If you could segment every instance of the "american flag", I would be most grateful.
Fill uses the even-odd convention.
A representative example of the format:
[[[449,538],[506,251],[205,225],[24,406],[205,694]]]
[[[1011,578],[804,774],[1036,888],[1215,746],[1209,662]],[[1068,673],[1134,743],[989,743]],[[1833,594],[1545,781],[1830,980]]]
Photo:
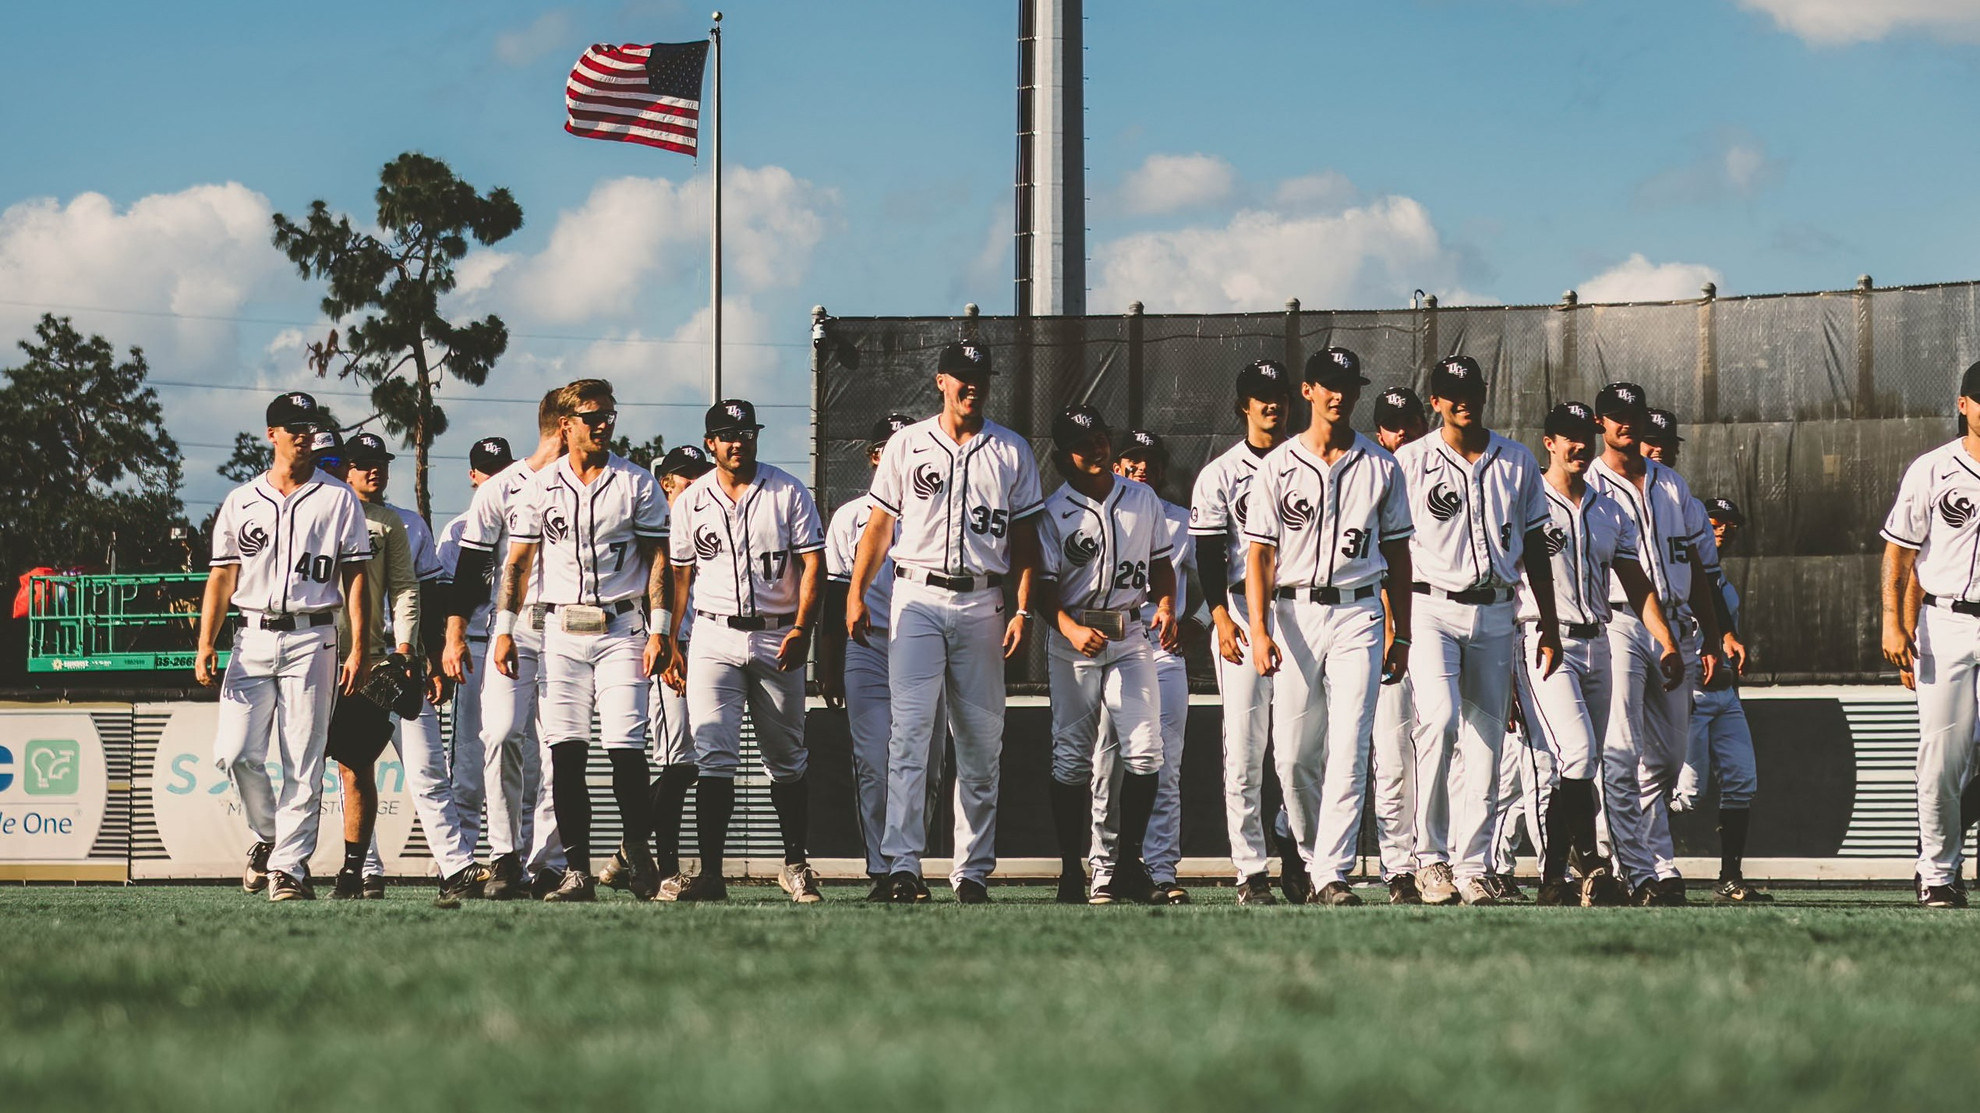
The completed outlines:
[[[565,130],[580,137],[638,143],[695,156],[703,73],[709,42],[702,40],[686,43],[594,45],[579,58],[567,81],[567,119]]]

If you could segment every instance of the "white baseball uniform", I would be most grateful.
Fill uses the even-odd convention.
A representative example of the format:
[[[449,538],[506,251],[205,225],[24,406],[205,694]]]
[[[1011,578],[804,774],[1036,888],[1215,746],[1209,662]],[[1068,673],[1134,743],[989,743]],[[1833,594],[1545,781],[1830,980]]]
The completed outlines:
[[[1887,542],[1917,551],[1915,573],[1927,599],[1918,616],[1915,676],[1920,732],[1916,776],[1920,852],[1917,871],[1923,886],[1950,886],[1959,877],[1962,827],[1959,797],[1973,759],[1976,719],[1976,689],[1980,689],[1980,512],[1980,463],[1958,439],[1920,456],[1905,473],[1881,534]]]
[[[657,673],[652,677],[651,722],[652,746],[649,754],[658,765],[692,765],[695,760],[686,695],[677,692]],[[686,599],[674,601],[680,616],[677,650],[683,654],[684,668],[694,627],[694,595],[691,588]]]
[[[1385,637],[1385,614],[1380,592],[1387,566],[1380,545],[1412,536],[1406,487],[1396,458],[1358,433],[1352,446],[1330,464],[1295,436],[1266,456],[1254,480],[1244,535],[1251,543],[1275,548],[1272,631],[1282,658],[1272,691],[1272,726],[1275,754],[1293,836],[1316,888],[1347,879],[1353,871]]]
[[[467,620],[467,642],[471,667],[464,682],[455,685],[449,702],[450,720],[447,760],[456,808],[463,823],[478,843],[485,792],[485,756],[481,735],[480,698],[492,610],[492,598],[483,602]],[[437,554],[444,569],[443,581],[452,585],[458,568],[460,538],[468,521],[465,512],[444,525],[436,538]],[[493,589],[491,576],[481,587]]]
[[[256,840],[272,845],[267,868],[303,879],[317,840],[324,775],[326,734],[337,692],[338,658],[334,612],[344,606],[340,568],[371,559],[372,551],[359,501],[351,490],[321,471],[284,497],[263,475],[229,493],[214,520],[211,565],[240,567],[230,603],[242,613],[222,681],[214,747],[216,766],[231,777]],[[281,774],[279,796],[266,767],[272,742]]]
[[[759,461],[753,478],[735,499],[722,488],[719,469],[705,473],[676,498],[670,546],[674,563],[691,568],[698,629],[690,647],[687,710],[700,775],[733,779],[738,773],[743,709],[747,705],[764,766],[774,783],[799,780],[806,772],[804,669],[779,667],[777,652],[798,617],[802,556],[825,548],[824,531],[815,503],[803,483],[784,470]]]
[[[1476,462],[1468,461],[1437,430],[1398,449],[1416,530],[1410,546],[1417,599],[1413,610],[1409,669],[1415,697],[1418,817],[1416,855],[1419,868],[1448,862],[1458,888],[1490,871],[1492,821],[1496,807],[1498,774],[1520,644],[1513,594],[1520,581],[1526,533],[1548,522],[1540,464],[1526,447],[1494,432]]]
[[[1372,732],[1370,760],[1371,793],[1381,874],[1385,882],[1415,871],[1417,809],[1414,687],[1412,678],[1406,673],[1398,683],[1380,686]]]
[[[1751,731],[1739,696],[1736,677],[1718,689],[1694,688],[1687,757],[1671,802],[1674,811],[1693,807],[1715,773],[1719,783],[1719,809],[1747,809],[1757,791],[1757,771]],[[1729,581],[1722,578],[1719,586],[1729,615],[1737,622],[1740,609],[1740,597]]]
[[[888,805],[883,847],[892,872],[918,873],[926,842],[927,783],[935,749],[937,712],[945,700],[954,743],[957,773],[954,884],[966,879],[983,882],[995,866],[995,826],[1005,710],[1002,639],[1008,622],[1000,583],[1010,568],[1010,530],[1029,527],[1044,502],[1030,445],[1010,430],[987,419],[978,433],[959,443],[944,432],[939,415],[902,429],[885,446],[870,489],[876,505],[895,517],[900,525],[891,553],[897,571],[888,626],[892,729],[888,758]]]
[[[1609,589],[1613,616],[1608,629],[1613,680],[1610,715],[1604,741],[1604,807],[1621,876],[1633,887],[1678,876],[1667,808],[1688,746],[1691,689],[1700,673],[1688,603],[1693,573],[1717,577],[1717,558],[1706,514],[1676,471],[1647,458],[1642,489],[1598,458],[1588,471],[1589,483],[1613,500],[1636,527],[1638,558],[1674,628],[1688,681],[1667,692],[1658,665],[1661,651],[1638,616],[1625,605],[1620,583],[1612,574]]]
[[[846,639],[843,684],[850,733],[857,808],[869,875],[888,872],[888,862],[881,849],[886,818],[888,754],[891,732],[887,623],[890,615],[894,572],[891,555],[883,563],[865,595],[871,626],[867,645]],[[826,529],[825,569],[828,579],[850,586],[859,541],[875,504],[869,492],[837,508]],[[942,724],[944,717],[939,711],[933,716],[935,724]]]
[[[1273,678],[1259,675],[1248,644],[1244,645],[1242,662],[1230,663],[1212,648],[1222,705],[1223,765],[1222,778],[1229,845],[1238,881],[1267,871],[1271,853],[1262,812],[1266,749],[1270,740]],[[1250,545],[1242,533],[1252,507],[1251,493],[1261,460],[1267,455],[1241,440],[1200,470],[1192,492],[1189,531],[1201,544],[1224,546],[1230,583],[1226,602],[1231,618],[1240,631],[1249,631],[1249,610],[1242,584]]]

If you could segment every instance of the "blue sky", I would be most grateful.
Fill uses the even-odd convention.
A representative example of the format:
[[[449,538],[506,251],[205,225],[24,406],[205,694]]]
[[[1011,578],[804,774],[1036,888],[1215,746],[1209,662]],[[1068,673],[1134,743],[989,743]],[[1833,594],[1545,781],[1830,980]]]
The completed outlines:
[[[1111,312],[1140,297],[1152,311],[1268,309],[1295,295],[1311,306],[1396,306],[1419,286],[1451,301],[1546,302],[1575,287],[1587,301],[1691,296],[1705,279],[1729,293],[1838,288],[1869,272],[1883,285],[1973,278],[1980,225],[1980,146],[1963,110],[1980,99],[1980,0],[1388,0],[1381,2],[1087,2],[1091,308]],[[705,165],[660,151],[573,139],[561,131],[563,75],[588,43],[694,39],[706,33],[707,8],[680,3],[154,4],[75,1],[10,11],[0,73],[0,342],[10,347],[46,305],[150,356],[162,387],[174,433],[198,447],[254,425],[264,391],[310,385],[299,346],[324,331],[313,290],[267,246],[269,212],[298,212],[317,197],[363,218],[382,163],[409,148],[446,159],[477,187],[508,186],[525,208],[524,230],[466,267],[462,311],[502,313],[518,335],[482,398],[527,398],[581,373],[621,380],[631,434],[692,438],[706,391]],[[725,63],[730,373],[735,389],[761,401],[805,398],[805,314],[814,302],[846,315],[1009,310],[1015,2],[739,1],[727,6]],[[483,433],[528,436],[525,406],[461,400],[437,453],[457,458]],[[198,514],[219,497],[218,449],[188,447],[187,503]],[[768,457],[803,463],[802,410],[769,411]],[[435,510],[465,505],[459,459],[442,459]],[[359,399],[328,398],[355,417]]]

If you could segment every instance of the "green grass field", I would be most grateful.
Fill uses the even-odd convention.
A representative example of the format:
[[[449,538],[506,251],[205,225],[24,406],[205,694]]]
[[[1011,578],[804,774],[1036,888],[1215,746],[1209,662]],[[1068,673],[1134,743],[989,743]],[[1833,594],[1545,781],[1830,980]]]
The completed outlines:
[[[1980,913],[1918,911],[1903,892],[1791,891],[1772,909],[1237,909],[1225,889],[1197,889],[1199,904],[1176,909],[1056,907],[1045,888],[996,888],[999,906],[898,908],[861,905],[853,888],[829,886],[826,907],[792,907],[773,889],[743,888],[729,907],[641,905],[617,895],[593,907],[473,904],[451,912],[432,907],[428,889],[398,886],[384,903],[275,905],[222,888],[0,889],[0,1109],[334,1109],[338,1110],[588,1108],[973,1110],[1451,1108],[1524,1110],[1969,1108],[1980,1001]]]

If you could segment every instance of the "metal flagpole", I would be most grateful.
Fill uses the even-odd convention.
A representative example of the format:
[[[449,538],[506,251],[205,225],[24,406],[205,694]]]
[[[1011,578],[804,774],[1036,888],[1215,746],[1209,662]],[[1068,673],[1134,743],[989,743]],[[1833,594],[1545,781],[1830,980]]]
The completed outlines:
[[[711,16],[716,25],[711,27],[710,35],[713,57],[713,94],[708,102],[713,111],[711,159],[712,225],[712,286],[711,301],[712,323],[712,367],[713,401],[719,402],[723,398],[722,377],[722,253],[721,178],[721,31],[719,24],[723,17],[719,10]]]

